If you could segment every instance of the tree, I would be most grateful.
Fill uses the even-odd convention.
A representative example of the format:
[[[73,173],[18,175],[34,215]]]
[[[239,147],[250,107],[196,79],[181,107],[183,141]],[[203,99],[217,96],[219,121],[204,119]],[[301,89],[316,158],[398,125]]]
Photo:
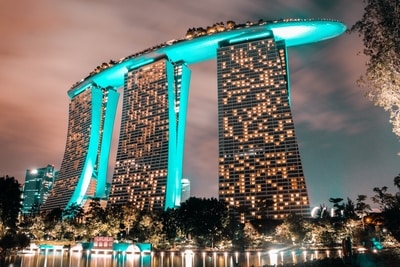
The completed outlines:
[[[373,189],[376,194],[372,199],[375,203],[379,204],[384,222],[384,226],[391,232],[394,238],[398,241],[400,241],[400,204],[398,199],[393,195],[387,192],[387,187],[380,188],[375,188]]]
[[[306,243],[311,244],[315,247],[327,247],[325,246],[331,247],[335,246],[338,242],[339,237],[338,236],[338,231],[333,226],[327,218],[318,218],[308,222],[306,221],[304,225],[306,230],[306,234],[304,240]]]
[[[49,213],[45,214],[45,216],[44,220],[46,224],[51,224],[51,225],[57,222],[62,220],[62,216],[63,210],[60,208],[53,208]]]
[[[157,214],[147,211],[143,211],[140,215],[138,220],[134,223],[132,228],[129,234],[134,237],[137,241],[142,242],[147,242],[152,243],[156,248],[160,242],[160,241],[164,239],[163,232],[162,233],[163,228],[162,223]]]
[[[121,223],[123,224],[122,227],[128,234],[130,231],[130,229],[134,222],[138,219],[139,213],[139,212],[135,206],[130,202],[129,202],[122,206],[122,215],[123,215]]]
[[[372,198],[372,201],[377,204],[378,204],[381,211],[384,211],[393,208],[396,204],[396,197],[386,191],[389,189],[385,186],[380,188],[378,187],[376,187],[372,190],[376,193],[375,194]]]
[[[214,244],[221,241],[224,237],[224,230],[229,223],[229,217],[228,210],[224,202],[216,199],[215,198],[205,199],[191,197],[186,202],[182,203],[179,209],[179,214],[180,218],[183,223],[183,229],[188,236],[195,237],[200,246],[214,246]]]
[[[368,198],[367,197],[366,195],[358,195],[357,200],[355,201],[357,201],[355,209],[356,214],[361,218],[361,220],[363,228],[365,228],[364,222],[364,218],[368,213],[368,211],[371,211],[371,206],[364,201]]]
[[[173,246],[175,246],[175,240],[179,240],[184,238],[182,228],[182,223],[179,216],[179,210],[177,209],[167,209],[162,215],[162,219],[163,231],[168,242]]]
[[[333,203],[333,207],[335,208],[335,216],[342,217],[343,217],[344,213],[345,205],[342,203],[340,203],[344,200],[341,198],[331,198],[330,197],[329,202]]]
[[[307,232],[307,230],[305,226],[305,221],[303,217],[292,213],[287,216],[279,227],[277,227],[277,235],[281,237],[284,241],[288,242],[290,241],[296,244],[298,244],[302,242],[306,236]]]
[[[395,177],[394,178],[394,184],[400,191],[400,174],[399,174]]]
[[[400,174],[399,174],[395,177],[394,178],[394,184],[398,189],[399,190],[396,194],[397,201],[399,201],[400,203]]]
[[[85,213],[83,208],[79,205],[75,203],[73,203],[65,208],[62,212],[62,216],[64,220],[67,220],[76,224],[78,224],[82,223]]]
[[[353,201],[349,198],[347,198],[347,203],[344,204],[344,217],[347,219],[353,219],[357,218],[356,213],[356,206]]]
[[[105,235],[107,231],[106,220],[107,217],[106,210],[101,206],[100,199],[94,198],[96,199],[91,199],[89,204],[89,208],[85,215],[86,217],[85,225],[87,230],[86,234],[88,238],[90,238],[101,235]]]
[[[38,214],[36,215],[27,217],[24,220],[19,226],[21,230],[29,234],[29,236],[33,239],[37,240],[41,240],[43,239],[45,234],[46,234],[45,227],[44,216]]]
[[[358,32],[363,39],[364,47],[364,54],[369,57],[366,73],[360,80],[360,85],[370,88],[367,95],[374,104],[383,108],[390,113],[390,121],[393,125],[393,132],[400,137],[400,15],[400,1],[386,0],[363,0],[366,5],[362,18],[352,26],[351,32]]]
[[[18,216],[21,206],[22,208],[21,201],[22,201],[21,196],[21,187],[18,181],[14,177],[10,177],[6,176],[7,177],[0,177],[0,215],[1,223],[3,227],[8,228],[15,229],[18,221]]]

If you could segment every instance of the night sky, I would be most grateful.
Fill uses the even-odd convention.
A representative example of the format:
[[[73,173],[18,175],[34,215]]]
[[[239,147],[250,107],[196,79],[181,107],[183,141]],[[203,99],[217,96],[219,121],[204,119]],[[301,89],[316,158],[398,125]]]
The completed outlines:
[[[59,170],[64,151],[67,129],[69,99],[66,93],[74,83],[85,77],[97,66],[112,59],[116,60],[169,40],[183,38],[188,28],[210,26],[215,23],[232,20],[239,24],[248,21],[269,20],[287,18],[323,18],[340,20],[350,27],[363,13],[362,1],[319,1],[211,0],[194,1],[182,0],[157,1],[107,0],[36,0],[0,1],[0,89],[0,176],[13,176],[23,183],[26,170],[53,164]],[[366,58],[358,53],[364,48],[357,34],[345,34],[337,38],[314,44],[289,49],[291,84],[292,109],[311,205],[327,204],[330,197],[355,198],[361,193],[372,197],[374,187],[387,186],[394,193],[393,179],[400,171],[398,154],[400,150],[399,139],[392,133],[388,114],[365,98],[365,89],[357,87],[356,80],[364,73]],[[217,197],[217,118],[216,61],[211,61],[192,66],[192,80],[188,116],[184,174],[192,182],[192,195],[199,197]],[[111,163],[115,160],[116,138]]]

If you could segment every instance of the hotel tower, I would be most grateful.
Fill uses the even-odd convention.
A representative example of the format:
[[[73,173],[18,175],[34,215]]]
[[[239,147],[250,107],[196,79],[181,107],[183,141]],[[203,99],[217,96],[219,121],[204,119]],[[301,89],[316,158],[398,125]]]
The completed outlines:
[[[228,21],[226,25],[219,23],[210,27],[189,29],[184,38],[166,42],[119,60],[104,63],[71,88],[68,93],[71,99],[67,142],[59,176],[45,205],[46,210],[58,207],[64,208],[72,204],[84,205],[86,199],[104,197],[111,138],[118,99],[118,89],[123,88],[122,114],[116,160],[108,205],[131,203],[141,210],[160,210],[179,206],[182,198],[182,177],[185,128],[191,71],[189,65],[208,60],[216,60],[217,67],[218,115],[218,141],[219,145],[218,174],[219,198],[225,201],[230,210],[243,221],[265,218],[283,218],[291,213],[309,215],[309,201],[291,111],[287,48],[316,42],[336,37],[344,32],[346,28],[341,22],[326,20],[313,20],[288,19],[276,21],[240,24]]]
[[[131,201],[139,210],[162,210],[165,206],[175,207],[180,205],[181,197],[181,186],[183,163],[183,150],[190,72],[185,64],[171,62],[166,58],[162,58],[152,63],[136,69],[129,70],[125,78],[122,119],[118,149],[109,204],[123,204]]]
[[[113,88],[102,88],[94,84],[90,84],[80,89],[71,89],[68,93],[70,98],[69,111],[69,118],[67,138],[65,150],[58,178],[54,183],[53,188],[42,210],[48,212],[56,208],[64,209],[71,205],[77,205],[84,206],[87,200],[93,197],[103,199],[105,196],[108,164],[114,121],[119,95]]]
[[[309,203],[305,180],[301,163],[290,106],[289,93],[289,86],[286,47],[284,41],[276,41],[272,38],[222,45],[217,51],[218,100],[219,150],[219,197],[240,214],[241,221],[248,219],[260,219],[264,217],[281,218],[291,213],[309,215]]]

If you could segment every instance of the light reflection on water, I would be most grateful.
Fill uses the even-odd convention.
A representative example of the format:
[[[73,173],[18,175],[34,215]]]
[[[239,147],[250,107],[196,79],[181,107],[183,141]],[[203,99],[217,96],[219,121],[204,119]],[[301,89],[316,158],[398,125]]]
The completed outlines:
[[[271,266],[286,263],[296,263],[329,257],[336,257],[341,255],[340,251],[324,251],[326,250],[312,251],[295,250],[291,251],[256,251],[242,253],[236,252],[214,252],[206,251],[200,252],[188,250],[189,251],[171,251],[147,253],[104,253],[100,252],[96,253],[59,251],[54,252],[50,251],[33,252],[32,254],[22,254],[6,258],[6,262],[0,263],[1,266],[18,267],[129,267],[230,267],[246,267]]]

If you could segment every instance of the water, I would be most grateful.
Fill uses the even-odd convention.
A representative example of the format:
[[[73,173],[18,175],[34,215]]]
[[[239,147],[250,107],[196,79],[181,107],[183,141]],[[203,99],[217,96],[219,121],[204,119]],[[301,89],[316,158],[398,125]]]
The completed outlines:
[[[256,251],[240,253],[236,252],[190,251],[192,250],[170,252],[170,251],[163,252],[141,253],[131,253],[104,251],[99,251],[90,253],[86,252],[69,252],[68,250],[50,251],[34,251],[31,253],[20,254],[6,258],[4,262],[0,262],[0,266],[19,267],[87,267],[191,267],[255,267],[269,265],[275,265],[285,263],[295,263],[324,258],[341,256],[339,251],[332,252],[324,250],[307,251],[303,250],[269,251]]]

